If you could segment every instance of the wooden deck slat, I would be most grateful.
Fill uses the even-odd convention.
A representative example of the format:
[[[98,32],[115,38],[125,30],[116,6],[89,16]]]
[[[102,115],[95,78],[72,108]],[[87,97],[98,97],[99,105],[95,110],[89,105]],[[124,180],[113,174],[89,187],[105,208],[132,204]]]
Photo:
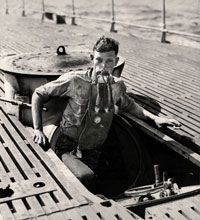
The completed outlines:
[[[66,211],[62,214],[65,215],[67,220],[83,220],[83,218],[78,214],[77,210],[73,209],[71,209]]]
[[[164,77],[160,74],[158,74],[151,72],[146,72],[142,69],[138,71],[138,70],[127,69],[123,71],[126,72],[129,74],[129,78],[133,77],[132,76],[132,75],[136,77],[132,78],[138,80],[141,78],[141,82],[145,85],[149,80],[149,83],[155,84],[156,83],[160,85],[164,85],[164,83],[168,83],[165,85],[167,86],[167,84],[173,85],[173,90],[177,95],[180,94],[182,95],[183,94],[187,92],[187,94],[191,94],[196,97],[197,97],[198,91],[199,91],[198,87],[195,87],[191,85],[193,83],[186,83],[183,81],[179,79],[176,80],[172,78],[168,77]],[[171,87],[170,85],[169,90],[171,89],[172,91],[172,85]],[[166,87],[166,92],[168,92],[168,88]],[[179,93],[177,93],[178,91],[179,88]],[[122,78],[124,75],[123,73]]]
[[[10,179],[8,174],[6,172],[4,168],[1,163],[0,161],[0,172],[1,174],[0,178],[1,182],[0,180],[0,185],[4,185],[4,188],[6,184],[7,186],[10,182]]]
[[[16,181],[17,180],[19,181],[24,179],[22,175],[17,168],[12,159],[7,153],[3,145],[3,144],[0,143],[0,154],[2,158],[3,156],[3,158],[5,162],[4,162],[8,168],[9,169],[9,173],[6,174],[10,177],[14,177]],[[11,183],[11,180],[10,181]]]
[[[158,67],[157,69],[145,68],[143,66],[139,66],[131,64],[128,64],[124,71],[130,71],[131,74],[130,75],[135,72],[136,74],[137,72],[138,76],[146,74],[144,75],[147,77],[151,76],[153,80],[151,81],[154,82],[160,82],[157,80],[162,79],[164,83],[164,81],[174,83],[174,82],[179,86],[183,86],[183,85],[187,88],[192,90],[197,91],[199,87],[198,86],[199,80],[195,83],[194,79],[188,78],[186,80],[182,80],[185,79],[180,75],[181,76],[177,76],[174,72],[170,74],[169,72],[165,72],[161,70]],[[123,78],[123,74],[122,72],[122,76]],[[196,79],[197,81],[197,77],[196,75]],[[144,81],[145,83],[145,80]]]
[[[3,97],[4,95],[4,91],[0,89],[0,97]],[[0,86],[1,86],[1,85],[0,84]]]
[[[195,106],[189,107],[190,106],[183,103],[185,102],[180,102],[182,101],[177,99],[173,100],[169,99],[171,98],[167,98],[163,100],[163,102],[168,103],[175,106],[176,107],[182,110],[184,115],[184,113],[192,114],[196,116],[198,116],[198,108],[193,107]],[[200,126],[200,124],[198,123],[196,123],[199,128]],[[195,123],[195,122],[196,121],[192,122]]]
[[[176,94],[178,97],[178,94],[175,93],[177,92],[174,92],[174,94],[168,90],[169,91],[165,91],[165,90],[158,87],[158,84],[149,83],[148,85],[148,82],[145,86],[143,80],[137,79],[139,78],[131,80],[131,78],[128,73],[127,75],[124,75],[124,79],[126,79],[131,84],[133,84],[133,90],[134,88],[134,84],[140,86],[141,90],[144,88],[148,89],[150,93],[151,93],[155,96],[158,96],[160,98],[169,97],[171,96],[172,98],[172,95],[176,96]]]
[[[176,70],[189,71],[196,72],[194,71],[198,69],[198,60],[193,57],[189,57],[189,54],[186,54],[184,50],[185,48],[178,47],[176,52],[173,47],[173,49],[169,47],[163,47],[163,51],[158,45],[155,49],[161,49],[160,51],[152,50],[150,55],[149,53],[151,49],[146,45],[145,46],[146,50],[146,54],[144,51],[132,51],[130,50],[125,52],[126,56],[127,54],[127,59],[129,59],[130,60],[132,56],[137,58],[140,60],[147,60],[147,64],[151,63],[150,64],[150,65],[153,63],[157,65],[161,64],[164,66],[169,67],[171,63]],[[170,54],[172,52],[179,53],[183,48],[183,53],[179,54],[176,54],[175,57]],[[192,48],[192,53],[198,52],[197,51],[199,50],[194,51]],[[181,67],[179,64],[182,63]],[[134,46],[137,48],[137,45]],[[121,52],[124,53],[124,51]],[[200,54],[196,55],[199,56],[199,55]],[[190,58],[192,59],[187,59]]]
[[[131,63],[124,69],[127,70],[127,68],[131,68],[132,71],[133,69],[139,73],[142,73],[147,75],[147,76],[151,74],[154,76],[158,76],[163,78],[164,79],[168,80],[172,82],[175,81],[180,84],[185,83],[186,83],[187,86],[190,83],[188,82],[193,83],[193,87],[194,89],[198,88],[198,81],[196,77],[192,78],[191,76],[191,78],[187,76],[188,77],[184,77],[183,74],[175,74],[175,71],[172,71],[172,69],[170,69],[171,72],[168,71],[170,70],[166,70],[159,67],[158,69],[158,67],[146,66],[141,64],[141,66],[139,65],[137,65],[137,61],[134,60],[134,64]],[[158,78],[157,79],[158,81]]]
[[[58,213],[53,213],[49,215],[48,216],[48,220],[56,220],[54,219],[61,220],[67,220],[66,216],[62,213],[60,212],[56,212]]]
[[[155,81],[154,78],[161,78],[159,77],[154,75],[146,76],[143,73],[142,75],[137,72],[131,72],[129,70],[125,71],[124,70],[123,78],[131,80],[133,83],[136,79],[137,83],[143,86],[146,85],[157,87],[156,88],[157,91],[158,89],[167,93],[166,95],[164,92],[164,96],[166,96],[169,92],[173,93],[173,97],[187,97],[194,101],[197,100],[198,102],[198,91],[193,91],[191,87],[189,88],[188,89],[185,85],[181,85],[177,83],[173,82],[173,83],[166,80],[164,80],[160,79],[160,83],[159,81]],[[186,103],[187,105],[187,102]]]
[[[30,215],[37,218],[39,216],[41,216],[45,214],[45,212],[39,203],[35,196],[30,196],[32,197],[27,197],[26,199],[31,209],[29,211]]]
[[[152,216],[154,220],[155,219],[162,219],[160,215],[164,216],[168,216],[168,219],[170,219],[170,217],[174,219],[187,219],[187,220],[191,219],[198,220],[200,217],[200,213],[198,210],[199,203],[199,199],[197,199],[198,195],[195,195],[195,196],[183,198],[182,200],[176,200],[165,203],[147,208],[146,211],[145,217]],[[196,206],[197,207],[196,210],[194,210],[190,207],[194,207]],[[195,201],[194,198],[195,198],[197,203],[195,205]]]
[[[155,108],[155,104],[150,104],[149,105],[148,100],[142,100],[142,97],[136,97],[135,100],[139,102],[141,104],[148,109],[151,109],[151,111],[157,114],[158,113],[170,116],[170,115],[179,118],[180,121],[184,124],[198,132],[200,126],[198,122],[198,117],[188,112],[188,114],[185,110],[185,112],[181,112],[181,109],[178,110],[171,105],[170,104],[166,105],[162,102],[161,101],[158,103],[161,109],[161,113],[159,110],[159,107]],[[137,94],[135,89],[134,88],[134,93],[139,95],[141,94],[137,89]],[[146,90],[144,94],[146,97],[147,92]],[[192,130],[191,131],[192,133]]]
[[[187,201],[185,201],[192,204],[188,207],[192,208],[190,207],[194,208],[194,210],[200,217],[199,203],[200,196],[199,195],[195,195],[197,196],[194,196],[187,198]]]
[[[93,207],[84,206],[82,207],[81,207],[76,211],[78,212],[80,216],[86,216],[84,217],[88,220],[99,220],[101,219],[97,214],[94,209],[91,208]]]
[[[190,144],[194,143],[195,144],[199,146],[199,141],[194,137],[198,137],[198,133],[196,131],[192,131],[189,125],[189,127],[184,123],[186,122],[182,120],[181,121],[179,117],[179,120],[182,124],[182,127],[180,129],[176,130],[168,128],[167,131],[170,131],[171,136],[172,135],[174,135],[175,138],[180,141],[180,139],[184,139],[185,137],[192,138],[191,140],[192,142]],[[148,107],[149,108],[145,108],[148,110],[154,113],[157,113],[153,111],[152,110],[152,109]],[[171,115],[176,116],[176,115],[171,113]],[[165,116],[167,115],[165,114],[164,114]],[[161,115],[160,113],[159,115]],[[168,115],[169,117],[169,114]]]
[[[162,113],[165,115],[172,115],[176,116],[180,118],[183,117],[183,120],[185,120],[185,123],[193,121],[193,122],[198,121],[198,116],[186,111],[184,113],[181,108],[179,109],[173,108],[173,105],[168,104],[168,106],[161,100],[157,101],[157,105],[153,102],[149,103],[148,98],[144,99],[147,97],[148,97],[147,93],[148,92],[144,90],[142,93],[138,88],[134,87],[136,88],[132,89],[132,93],[136,95],[137,96],[131,95],[131,91],[129,91],[131,97],[132,97],[140,103],[147,107],[151,108],[153,112]],[[153,96],[149,96],[150,97],[153,101]],[[143,96],[145,97],[143,98],[142,96]],[[191,118],[191,119],[188,118],[192,117]],[[199,126],[199,124],[196,125]],[[155,101],[156,103],[156,100],[154,100]],[[194,121],[193,120],[194,118]]]
[[[146,60],[138,58],[139,57],[134,57],[134,63],[133,61],[133,57],[132,59],[128,59],[127,62],[129,65],[130,66],[134,67],[137,69],[143,69],[144,71],[157,73],[161,74],[167,78],[167,76],[170,76],[176,79],[180,80],[179,76],[182,79],[189,80],[189,82],[193,81],[195,82],[199,82],[199,80],[197,77],[197,73],[194,71],[189,72],[187,70],[181,71],[180,69],[180,65],[177,69],[175,64],[173,66],[171,62],[169,65],[165,65],[163,62],[163,61],[159,63],[151,62],[151,58],[146,59]]]
[[[0,213],[3,217],[4,220],[15,220],[15,219],[11,211],[6,203],[2,203],[4,204],[0,204]]]
[[[41,162],[38,160],[37,159],[33,153],[28,147],[25,142],[25,140],[23,140],[17,131],[13,131],[15,132],[11,133],[15,135],[15,139],[19,145],[19,146],[23,147],[21,149],[24,154],[25,155],[27,156],[30,162],[33,167],[32,168],[32,172],[33,170],[34,174],[38,173],[42,175],[43,176],[48,176],[48,177],[50,176],[46,169],[42,166]],[[17,122],[17,120],[14,116],[15,120],[14,122]],[[7,126],[8,124],[9,123],[11,122],[7,122]],[[14,124],[17,125],[17,123]],[[12,119],[12,116],[11,117]]]
[[[138,52],[138,51],[131,52],[127,52],[125,53],[129,56],[126,57],[131,57],[131,55],[141,60],[146,60],[148,65],[149,63],[150,65],[154,64],[159,65],[161,64],[166,67],[169,68],[173,63],[173,68],[174,66],[175,70],[180,71],[180,70],[185,72],[194,73],[199,69],[198,61],[194,59],[194,57],[188,54],[186,56],[188,57],[184,57],[185,54],[182,53],[175,56],[170,54],[172,52],[178,53],[180,51],[178,50],[174,51],[169,49],[168,51],[161,50],[161,51],[155,51],[155,50],[155,49],[159,49],[158,47],[154,47],[152,51],[153,52],[154,51],[156,52],[150,54],[152,55],[150,57],[148,53],[144,53],[143,51]],[[178,65],[181,63],[181,66]],[[145,47],[149,47],[147,46],[145,45]],[[193,49],[192,52],[194,52]]]
[[[183,135],[181,136],[187,135],[185,136],[189,135],[192,138],[196,137],[198,134],[198,130],[195,129],[195,133],[194,131],[193,133],[190,127],[190,120],[188,120],[188,124],[184,117],[183,120],[178,114],[171,111],[171,109],[169,110],[165,108],[163,108],[161,113],[158,114],[161,115],[168,115],[169,118],[169,113],[171,113],[171,116],[174,117],[174,116],[178,117],[178,120],[182,123],[182,127],[178,130],[174,131],[177,135]],[[160,111],[154,109],[151,104],[147,103],[147,101],[144,101],[139,98],[135,98],[135,100],[145,108],[151,112],[155,114],[156,114]],[[195,118],[191,118],[194,120],[195,120]],[[194,141],[195,143],[195,140]]]
[[[35,175],[31,168],[30,167],[27,162],[21,154],[20,152],[13,143],[12,141],[1,125],[0,124],[0,128],[1,134],[5,142],[5,144],[4,145],[9,148],[12,153],[13,157],[12,159],[16,158],[15,159],[15,160],[18,165],[18,169],[19,167],[21,171],[22,169],[24,174],[23,178],[24,176],[24,178],[31,177],[29,178],[34,177],[35,177]],[[23,169],[22,168],[22,163],[23,165]],[[1,116],[1,112],[0,114]]]
[[[158,104],[159,104],[161,108],[161,112],[164,112],[164,109],[168,111],[166,112],[172,112],[170,113],[176,115],[181,118],[182,116],[183,118],[184,121],[185,119],[186,123],[188,118],[186,116],[187,114],[187,111],[184,111],[184,109],[180,109],[182,108],[178,105],[177,104],[178,110],[176,107],[173,103],[168,102],[166,103],[164,99],[160,99],[159,101],[158,99]],[[135,85],[135,86],[132,90],[134,91],[132,92],[137,91],[138,94],[142,93],[140,92],[142,91],[145,96],[148,97],[148,96],[151,98],[155,97],[147,94],[149,94],[148,89],[145,88],[141,89]],[[195,123],[198,127],[196,128],[200,127],[199,123],[195,122],[197,121],[195,120],[190,119],[189,121],[192,125],[192,121],[195,126]],[[197,111],[195,111],[195,115],[198,116]],[[188,112],[188,115],[190,113],[192,113],[193,112]],[[194,111],[193,113],[194,114]]]
[[[150,62],[150,65],[155,64],[158,66],[161,65],[168,70],[172,67],[174,71],[180,72],[184,72],[183,73],[185,76],[187,72],[193,76],[197,75],[197,72],[199,68],[198,62],[196,62],[192,59],[188,60],[189,59],[185,59],[180,55],[176,56],[175,60],[174,61],[173,57],[163,56],[162,55],[160,52],[157,56],[152,56],[147,58],[147,62]],[[179,60],[180,59],[182,60]]]
[[[130,219],[131,220],[132,218],[138,220],[142,220],[142,218],[136,214],[129,211],[130,212],[125,212],[124,208],[120,205],[119,204],[115,204],[117,205],[114,205],[114,209],[112,210],[113,212],[115,208],[116,215],[118,212],[118,216],[122,218],[123,219],[128,219],[126,220]]]
[[[13,118],[13,120],[15,120],[15,126],[20,125],[19,129],[19,133],[17,133],[13,131],[13,134],[15,134],[15,137],[18,144],[22,147],[24,154],[30,158],[30,160],[34,166],[35,168],[36,166],[38,170],[37,170],[41,175],[46,176],[49,178],[52,178],[47,171],[41,164],[40,162],[36,160],[35,155],[30,150],[25,143],[24,140],[23,141],[19,135],[20,133],[21,132],[26,129],[19,123],[19,122]],[[70,194],[72,195],[72,198],[75,191],[76,190],[72,190],[72,186],[70,187],[68,187],[69,193]],[[70,203],[66,196],[66,200],[68,200],[68,204],[69,207],[72,206],[71,201]],[[35,145],[30,136],[29,141],[31,138],[31,143]],[[80,198],[80,194],[78,197],[74,197],[77,198],[74,200],[78,199],[79,196]],[[52,179],[52,182],[56,181]],[[40,147],[39,145],[39,149],[41,149]],[[70,193],[71,190],[72,194]],[[23,130],[20,129],[24,128],[23,129]],[[75,205],[74,202],[73,205]],[[44,152],[43,154],[45,155]],[[35,177],[36,179],[36,176]],[[76,194],[77,196],[77,193]],[[82,201],[81,202],[82,204]],[[77,204],[78,206],[78,203]]]
[[[191,119],[188,121],[189,123],[187,124],[187,117],[184,116],[186,115],[182,115],[182,112],[177,113],[179,112],[172,106],[171,107],[169,103],[168,106],[164,103],[160,101],[159,102],[159,103],[161,107],[161,112],[164,113],[166,112],[165,116],[166,115],[170,115],[177,116],[182,123],[183,121],[183,124],[186,124],[192,129],[193,126],[196,126],[191,123],[191,121],[192,121],[198,125],[199,124],[195,122],[197,121]],[[143,90],[143,91],[145,95],[151,97],[151,98],[154,96],[150,96],[148,90],[144,89]],[[198,132],[199,127],[195,127],[197,128],[193,128],[195,129],[193,130]],[[141,90],[136,90],[139,91]],[[191,131],[192,133],[192,130]]]
[[[153,112],[155,114],[161,114],[165,115],[174,114],[174,112],[170,112],[171,108],[168,108],[163,104],[161,102],[163,101],[159,100],[159,101],[152,98],[154,97],[150,96],[149,95],[150,100],[149,101],[147,94],[146,96],[146,91],[142,91],[138,89],[137,90],[136,87],[133,89],[128,91],[130,96],[137,102],[144,107],[145,107],[152,110],[150,111]],[[181,109],[180,111],[176,109],[175,108],[175,112],[176,112],[174,116],[182,114]],[[161,104],[163,105],[163,109],[161,105]]]
[[[115,218],[117,219],[121,219],[132,220],[130,219],[142,220],[142,218],[141,218],[137,215],[133,213],[131,215],[130,213],[125,211],[123,207],[119,204],[111,200],[111,205],[112,209],[108,209],[110,208],[105,206],[98,204],[100,205],[94,205],[94,209],[95,207],[98,211],[99,210],[99,206],[101,206],[102,210],[103,213],[108,211],[110,215],[111,215]],[[103,211],[104,210],[106,211]]]
[[[183,103],[185,103],[185,102],[179,99],[174,97],[174,100],[170,99],[170,97],[164,96],[165,97],[161,96],[157,100],[158,102],[162,102],[163,106],[172,105],[169,107],[174,108],[174,110],[181,113],[181,114],[185,114],[186,117],[189,113],[190,114],[194,115],[194,117],[198,117],[199,116],[198,111],[199,107],[194,107],[196,106],[189,107],[189,105]],[[138,89],[138,93],[142,92],[143,90],[146,94],[150,91],[151,91],[153,95],[152,98],[157,94],[157,95],[161,93],[156,92],[156,89],[153,90],[148,88],[149,87],[140,88],[135,82],[135,86],[134,83],[129,81],[130,85],[129,87],[131,88],[132,85],[134,85],[132,90],[134,91],[136,87]],[[198,123],[197,124],[200,128],[200,124]],[[148,95],[145,96],[148,97]],[[195,120],[194,123],[196,122]],[[156,107],[155,105],[154,107]]]
[[[189,220],[186,218],[176,210],[175,210],[172,212],[169,211],[172,209],[168,210],[160,210],[159,208],[155,208],[153,211],[153,213],[157,213],[153,215],[153,219],[158,220],[159,220],[168,215],[170,217],[166,218],[163,219],[171,219],[176,220],[174,219],[181,220]]]
[[[176,82],[173,80],[170,81],[169,79],[162,79],[162,76],[158,75],[151,73],[153,74],[144,75],[146,74],[142,71],[141,73],[135,70],[133,71],[130,69],[126,69],[123,74],[122,77],[123,78],[127,78],[132,79],[133,83],[135,80],[142,85],[146,86],[147,85],[151,86],[151,85],[159,87],[159,88],[167,93],[173,92],[174,93],[173,95],[179,96],[191,94],[192,95],[196,97],[194,98],[198,98],[198,95],[199,89],[194,89],[190,86],[184,85],[179,82]],[[169,87],[169,84],[174,86]],[[160,87],[162,86],[165,87],[165,88]],[[179,92],[178,90],[179,88]]]
[[[190,97],[188,98],[194,101],[199,99],[197,94],[199,93],[197,92],[193,93],[190,89],[190,92],[186,91],[184,91],[185,87],[186,86],[181,86],[183,87],[179,89],[183,91],[181,93],[175,89],[174,88],[174,92],[172,89],[167,89],[168,86],[166,84],[166,88],[161,87],[161,86],[158,81],[158,83],[154,83],[149,81],[149,83],[147,83],[142,79],[141,79],[136,75],[132,77],[130,77],[129,73],[128,75],[124,75],[123,78],[131,80],[131,78],[134,79],[130,82],[138,82],[136,83],[142,86],[140,87],[147,87],[147,86],[151,88],[152,91],[154,89],[159,92],[159,94],[163,95],[163,97],[168,97],[172,99],[172,97],[175,98],[179,98]],[[171,94],[173,94],[174,95],[170,97]],[[187,105],[187,102],[185,102],[185,105]],[[192,105],[191,107],[193,107]]]
[[[116,220],[116,216],[112,214],[114,213],[113,212],[109,210],[110,209],[99,204],[95,204],[94,203],[93,208],[97,210],[101,213],[102,219],[105,219]],[[128,220],[129,220],[129,218],[125,219]]]
[[[15,218],[18,219],[30,219],[32,217],[26,208],[24,204],[20,198],[19,200],[15,200],[12,202],[14,207],[16,211],[14,214]]]
[[[52,192],[58,200],[57,206],[58,206],[60,210],[65,210],[73,207],[74,206],[73,202],[66,198],[66,196],[61,190],[57,190],[57,191]]]
[[[37,155],[41,161],[43,161],[44,164],[46,164],[46,168],[57,180],[57,178],[61,181],[60,184],[62,184],[67,190],[68,188],[68,193],[77,200],[79,204],[83,204],[88,202],[78,193],[78,192],[75,188],[75,187],[70,184],[69,185],[64,177],[64,180],[62,175],[61,177],[61,174],[56,172],[57,169],[56,169],[55,165],[48,157],[46,153],[42,150],[40,146],[34,143],[29,133],[18,120],[14,117],[12,117],[12,119],[15,123],[15,124],[19,129],[19,131],[25,135],[27,140],[30,144],[32,146],[32,150],[34,150],[35,155]]]
[[[183,101],[181,102],[186,102],[188,104],[197,108],[200,108],[200,103],[197,102],[197,99],[196,101],[191,99],[191,98],[186,96],[184,97],[177,97],[177,99]],[[198,117],[197,117],[198,119],[200,118]]]
[[[150,212],[145,210],[145,218],[149,220],[150,219],[159,220],[163,219],[161,220],[168,220],[173,218],[168,217],[164,214],[160,212],[156,212],[156,214],[148,213]]]
[[[195,203],[194,205],[193,203],[186,200],[185,200],[181,202],[180,207],[183,212],[183,213],[186,217],[186,218],[190,219],[192,216],[192,220],[199,220],[200,218],[200,216],[198,212],[194,211],[191,207],[194,207]]]
[[[12,176],[8,175],[10,174],[10,169],[9,171],[7,170],[8,168],[6,163],[6,168],[4,167],[5,165],[5,163],[2,156],[3,156],[0,152],[0,175],[1,173],[0,178],[1,182],[0,180],[0,185],[4,185],[5,188],[5,185],[9,184],[11,180],[10,181],[10,177],[11,177],[13,176],[11,175]],[[2,144],[1,142],[1,144],[0,147]]]
[[[59,209],[55,202],[54,202],[49,194],[50,193],[46,193],[41,195],[40,196],[41,200],[45,203],[44,204],[43,208],[46,214],[54,213],[55,212],[59,211]]]
[[[23,148],[21,148],[21,152],[20,154],[18,150],[16,150],[16,148],[12,142],[12,140],[7,136],[9,135],[4,136],[8,138],[6,140],[10,142],[12,144],[10,145],[7,143],[10,146],[14,146],[16,153],[17,151],[20,156],[22,152],[27,157],[28,161],[25,161],[23,158],[23,166],[25,166],[24,168],[28,167],[28,172],[32,173],[33,174],[34,172],[34,177],[36,177],[35,172],[39,172],[38,173],[42,172],[47,173],[47,172],[38,160],[37,161],[33,154],[27,146],[24,141],[17,132],[12,125],[1,111],[0,110],[0,115],[2,119],[6,124],[6,128],[7,126],[9,130],[12,135],[14,135],[16,143]],[[35,169],[35,171],[33,171],[32,167],[34,167]],[[2,127],[2,134],[4,133]],[[30,166],[28,163],[31,163],[31,168]],[[37,169],[36,171],[36,167],[37,167],[38,171]],[[22,158],[22,156],[19,157]],[[28,162],[29,161],[31,162]],[[26,165],[27,164],[29,165]],[[36,165],[37,163],[37,166]],[[33,175],[32,176],[33,178]]]
[[[35,207],[38,211],[38,216],[47,215],[49,219],[53,219],[56,216],[65,219],[62,214],[55,214],[55,213],[70,209],[79,206],[83,204],[88,204],[87,200],[84,199],[75,189],[70,183],[66,185],[67,181],[63,184],[68,192],[72,197],[72,199],[67,198],[65,194],[61,191],[55,191],[55,196],[58,201],[56,203],[50,195],[46,193],[40,195],[41,199],[45,205],[41,207],[41,204],[38,204],[38,201],[32,196],[25,198],[30,207],[33,206],[27,211],[24,203],[20,200],[13,200],[13,206],[20,210],[14,214],[17,219],[22,219],[22,217],[26,218],[35,217],[36,215]],[[44,176],[51,179],[52,177],[45,172],[41,171],[42,169],[38,171],[38,168],[42,168],[43,164],[39,162],[34,161],[37,155],[37,160],[40,158],[40,161],[47,161],[47,166],[53,173],[55,169],[54,175],[63,180],[66,179],[57,174],[55,164],[49,162],[50,158],[47,158],[46,153],[42,151],[41,147],[36,145],[33,141],[31,137],[23,126],[14,116],[10,116],[10,119],[5,116],[2,110],[0,114],[1,116],[1,123],[3,122],[11,134],[15,137],[15,141],[19,146],[21,148],[20,153],[25,152],[21,155],[25,155],[30,158],[30,162],[28,164],[33,171],[35,173],[39,172],[41,176]],[[7,144],[9,139],[9,146],[13,144],[13,149],[15,143],[12,143],[12,139],[7,136],[5,139],[5,132],[2,126],[3,135],[1,132],[4,142],[6,138],[6,143],[2,143],[1,150],[4,149],[4,144],[7,148]],[[39,150],[42,155],[43,156],[38,158],[39,154],[35,154]],[[15,171],[21,173],[14,168],[13,174]],[[27,144],[31,146],[31,152]],[[35,179],[33,177],[27,176],[31,179]],[[8,160],[5,156],[3,160]],[[35,149],[35,145],[38,147],[38,149]],[[34,177],[40,181],[38,177]],[[15,164],[11,162],[14,167]],[[21,209],[19,208],[24,205]]]

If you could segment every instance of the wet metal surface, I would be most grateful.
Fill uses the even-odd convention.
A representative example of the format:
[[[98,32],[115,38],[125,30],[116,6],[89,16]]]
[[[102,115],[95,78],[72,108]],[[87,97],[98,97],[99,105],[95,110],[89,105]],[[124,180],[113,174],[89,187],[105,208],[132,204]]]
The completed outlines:
[[[76,70],[84,70],[91,66],[91,60],[89,52],[77,51],[71,51],[63,55],[47,51],[47,52],[40,53],[34,54],[22,54],[3,58],[0,62],[0,69],[5,72],[10,73],[24,74],[33,75],[60,75],[63,73]]]

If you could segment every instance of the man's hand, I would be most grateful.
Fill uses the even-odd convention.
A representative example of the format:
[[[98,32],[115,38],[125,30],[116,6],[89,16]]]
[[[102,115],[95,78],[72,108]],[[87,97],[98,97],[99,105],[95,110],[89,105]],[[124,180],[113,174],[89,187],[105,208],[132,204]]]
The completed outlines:
[[[162,117],[156,117],[154,121],[155,121],[155,124],[159,127],[166,126],[170,126],[174,128],[180,128],[181,124],[181,123],[174,119],[170,119]]]
[[[34,142],[42,146],[46,146],[47,142],[47,139],[43,132],[44,131],[38,130],[40,129],[35,129],[34,132]]]

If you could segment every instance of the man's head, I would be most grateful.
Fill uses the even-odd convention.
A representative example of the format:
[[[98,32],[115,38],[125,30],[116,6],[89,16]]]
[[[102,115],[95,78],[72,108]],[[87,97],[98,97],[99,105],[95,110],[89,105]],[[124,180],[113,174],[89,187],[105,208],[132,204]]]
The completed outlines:
[[[119,44],[118,42],[111,38],[109,38],[102,36],[104,37],[99,38],[95,44],[93,48],[93,52],[94,58],[93,57],[94,68],[94,72],[97,73],[103,71],[107,72],[110,74],[112,74],[114,67],[116,64],[118,60],[117,53],[118,55]]]
[[[95,44],[93,48],[93,53],[94,51],[101,52],[107,52],[114,51],[116,56],[117,56],[119,48],[119,43],[115,40],[114,39],[103,36],[99,38]]]

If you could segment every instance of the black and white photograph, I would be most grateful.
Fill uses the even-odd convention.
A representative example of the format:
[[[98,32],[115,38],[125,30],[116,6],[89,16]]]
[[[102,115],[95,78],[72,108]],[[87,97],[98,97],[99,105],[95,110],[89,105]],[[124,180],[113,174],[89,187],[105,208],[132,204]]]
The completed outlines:
[[[144,220],[200,220],[200,0],[47,0],[0,0],[0,212],[0,220]]]

